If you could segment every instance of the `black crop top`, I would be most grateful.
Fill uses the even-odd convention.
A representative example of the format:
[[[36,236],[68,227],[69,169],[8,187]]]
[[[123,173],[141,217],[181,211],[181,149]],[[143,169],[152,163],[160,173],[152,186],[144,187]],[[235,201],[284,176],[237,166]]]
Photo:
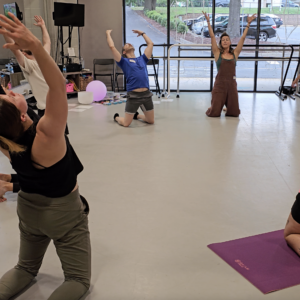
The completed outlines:
[[[48,197],[54,198],[63,197],[71,193],[76,185],[77,179],[77,175],[83,170],[83,166],[80,161],[71,145],[67,136],[65,136],[67,149],[65,156],[57,163],[50,167],[42,169],[38,169],[33,165],[34,163],[31,158],[31,151],[36,133],[37,120],[33,123],[31,127],[24,132],[20,138],[15,142],[26,147],[26,151],[19,153],[10,153],[12,167],[17,172],[21,190],[27,193],[39,194]]]

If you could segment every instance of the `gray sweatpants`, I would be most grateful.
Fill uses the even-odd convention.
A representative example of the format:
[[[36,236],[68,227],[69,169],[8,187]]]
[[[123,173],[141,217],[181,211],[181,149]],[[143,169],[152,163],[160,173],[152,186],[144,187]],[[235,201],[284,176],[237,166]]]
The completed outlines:
[[[50,198],[35,194],[30,194],[20,191],[18,197],[17,213],[19,217],[20,241],[19,261],[16,267],[8,271],[0,280],[0,300],[7,300],[22,291],[26,286],[30,284],[40,269],[44,255],[52,238],[61,262],[65,277],[65,281],[50,296],[49,300],[71,300],[80,299],[88,290],[90,285],[91,269],[91,259],[90,236],[88,225],[88,217],[89,209],[88,204],[84,198],[80,195],[78,189],[65,197],[57,198]]]

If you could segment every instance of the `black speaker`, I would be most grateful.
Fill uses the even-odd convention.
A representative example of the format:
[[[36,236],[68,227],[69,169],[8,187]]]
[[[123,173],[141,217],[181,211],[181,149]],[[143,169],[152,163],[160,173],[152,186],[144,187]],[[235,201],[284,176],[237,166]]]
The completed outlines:
[[[70,63],[72,64],[67,64],[66,67],[66,71],[67,73],[72,72],[80,72],[82,69],[82,65],[80,64],[74,63]],[[63,65],[58,65],[58,66],[61,71],[62,73],[63,71]]]
[[[71,63],[71,64],[66,65],[67,72],[80,72],[82,69],[82,65],[80,64],[75,63]]]

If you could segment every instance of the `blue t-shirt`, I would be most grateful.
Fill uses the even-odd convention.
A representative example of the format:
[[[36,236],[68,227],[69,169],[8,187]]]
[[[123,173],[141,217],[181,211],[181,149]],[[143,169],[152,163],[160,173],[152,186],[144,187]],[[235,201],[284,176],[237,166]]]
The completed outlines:
[[[132,91],[139,88],[148,88],[149,90],[149,82],[147,68],[147,64],[148,60],[149,60],[145,54],[141,56],[136,58],[126,58],[122,57],[119,63],[118,61],[117,64],[123,71],[126,78],[127,90],[128,91]]]

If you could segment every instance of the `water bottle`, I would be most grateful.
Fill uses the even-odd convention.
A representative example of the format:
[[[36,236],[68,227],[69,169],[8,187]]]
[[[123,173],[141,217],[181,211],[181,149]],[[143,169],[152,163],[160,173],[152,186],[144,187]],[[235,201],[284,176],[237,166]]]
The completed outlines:
[[[81,64],[83,70],[84,68],[84,61],[82,57],[81,58],[80,62]]]
[[[10,73],[13,74],[14,74],[14,69],[12,65],[11,66]]]
[[[66,67],[67,66],[63,65],[63,73],[66,73],[67,71]]]

